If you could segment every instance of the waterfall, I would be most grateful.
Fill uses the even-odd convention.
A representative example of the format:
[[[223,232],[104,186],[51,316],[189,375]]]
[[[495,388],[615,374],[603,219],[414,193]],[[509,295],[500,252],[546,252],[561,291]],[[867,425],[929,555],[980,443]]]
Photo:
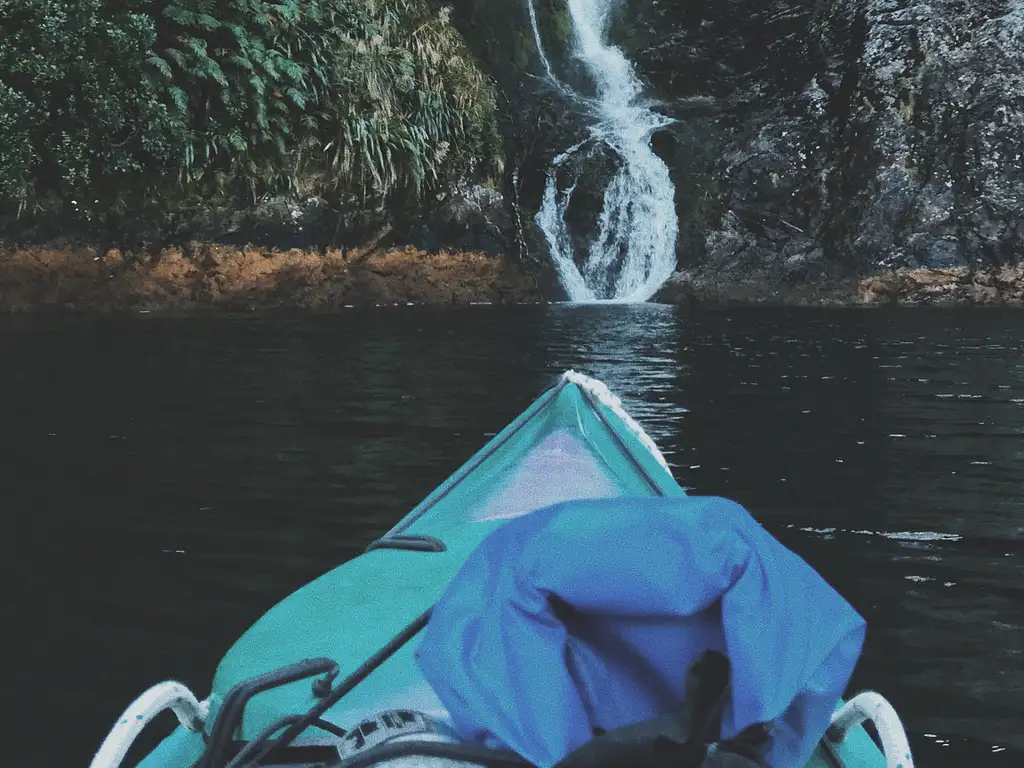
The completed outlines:
[[[674,189],[667,166],[650,147],[653,133],[673,121],[638,101],[643,89],[623,51],[605,41],[614,0],[567,0],[575,38],[573,56],[583,64],[595,83],[596,96],[590,99],[556,78],[542,45],[533,0],[527,0],[533,33],[547,80],[574,100],[588,105],[594,119],[588,140],[571,147],[555,157],[548,172],[544,196],[536,220],[547,241],[559,278],[572,302],[602,301],[639,302],[648,300],[669,277],[675,267],[675,248],[678,226],[674,204]],[[594,141],[605,145],[619,157],[619,167],[606,185],[597,233],[591,238],[582,268],[577,265],[565,215],[577,183],[559,190],[558,174],[567,161]]]

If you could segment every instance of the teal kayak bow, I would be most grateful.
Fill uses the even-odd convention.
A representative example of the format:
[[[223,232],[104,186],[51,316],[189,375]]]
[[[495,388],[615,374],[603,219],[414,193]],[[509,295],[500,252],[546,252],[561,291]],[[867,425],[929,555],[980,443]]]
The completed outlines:
[[[171,709],[180,725],[141,761],[143,768],[252,768],[256,766],[315,765],[336,768],[384,764],[423,765],[525,765],[517,754],[460,739],[443,702],[418,668],[414,655],[433,608],[466,561],[488,536],[506,524],[557,503],[621,497],[686,498],[656,445],[601,382],[570,370],[360,556],[329,571],[275,605],[235,642],[220,662],[207,697],[201,701],[183,685],[172,681],[157,684],[131,704],[114,726],[94,758],[91,768],[118,768],[138,733],[159,713]],[[878,693],[866,692],[838,705],[830,726],[806,767],[810,768],[913,768],[906,737],[895,711]],[[861,726],[866,719],[874,721],[878,742]]]

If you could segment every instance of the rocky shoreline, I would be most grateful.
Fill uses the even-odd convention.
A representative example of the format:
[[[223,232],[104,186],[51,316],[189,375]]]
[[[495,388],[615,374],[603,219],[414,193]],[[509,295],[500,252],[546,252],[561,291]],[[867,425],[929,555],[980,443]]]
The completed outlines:
[[[132,252],[91,248],[0,247],[0,314],[35,312],[174,312],[210,309],[240,311],[287,309],[328,310],[350,307],[405,305],[527,304],[563,300],[548,270],[483,252],[428,252],[411,246],[386,249],[290,249],[193,243],[184,247]],[[992,268],[898,269],[859,280],[851,277],[802,281],[782,281],[770,273],[724,274],[698,269],[678,271],[652,300],[657,303],[704,307],[755,306],[879,307],[884,306],[1024,306],[1024,266]]]
[[[1024,306],[1024,266],[1017,265],[985,270],[977,270],[964,267],[945,269],[902,269],[860,281],[858,288],[858,301],[867,305],[939,306]]]
[[[134,252],[88,248],[0,248],[0,313],[43,311],[103,312],[123,311],[183,311],[213,308],[228,310],[318,309],[414,303],[440,305],[479,303],[535,303],[542,300],[541,277],[503,258],[479,252],[427,252],[410,247],[381,250],[336,249],[316,250],[262,248],[193,243],[186,247]]]
[[[944,269],[897,269],[862,279],[848,277],[809,282],[781,283],[770,275],[753,273],[742,278],[722,276],[706,270],[678,271],[655,297],[655,301],[699,306],[736,305],[841,307],[846,306],[878,307],[887,306],[998,307],[1024,307],[1024,266],[986,269],[974,269],[963,267]]]

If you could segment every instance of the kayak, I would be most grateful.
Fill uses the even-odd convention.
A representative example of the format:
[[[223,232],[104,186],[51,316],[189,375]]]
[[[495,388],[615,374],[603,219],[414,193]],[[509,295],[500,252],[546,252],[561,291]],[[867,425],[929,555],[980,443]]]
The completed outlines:
[[[173,710],[180,725],[137,764],[145,768],[248,768],[276,766],[469,765],[520,766],[531,764],[510,748],[461,739],[449,707],[415,658],[435,609],[464,566],[493,537],[539,512],[588,500],[646,499],[688,499],[656,445],[602,382],[569,370],[363,554],[317,578],[274,606],[237,640],[219,663],[208,696],[202,701],[183,685],[172,680],[156,684],[130,704],[104,740],[91,764],[92,768],[115,768],[122,764],[135,738],[161,712]],[[830,720],[806,768],[913,768],[909,745],[896,711],[879,693],[865,690],[847,701],[837,700]]]

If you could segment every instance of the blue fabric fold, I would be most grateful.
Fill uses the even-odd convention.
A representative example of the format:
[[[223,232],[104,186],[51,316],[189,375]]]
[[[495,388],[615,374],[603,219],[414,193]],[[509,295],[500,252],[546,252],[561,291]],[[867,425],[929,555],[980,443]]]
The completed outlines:
[[[732,737],[751,724],[770,721],[773,735],[767,763],[774,768],[800,768],[810,758],[851,676],[863,644],[866,622],[803,560],[780,543],[735,502],[715,497],[595,499],[562,503],[511,521],[486,538],[464,563],[433,612],[416,655],[421,670],[451,714],[456,731],[465,740],[515,751],[535,765],[547,768],[593,737],[594,726],[610,729],[642,721],[680,707],[688,667],[708,648],[726,653],[732,668],[732,694],[724,715],[722,737]]]

